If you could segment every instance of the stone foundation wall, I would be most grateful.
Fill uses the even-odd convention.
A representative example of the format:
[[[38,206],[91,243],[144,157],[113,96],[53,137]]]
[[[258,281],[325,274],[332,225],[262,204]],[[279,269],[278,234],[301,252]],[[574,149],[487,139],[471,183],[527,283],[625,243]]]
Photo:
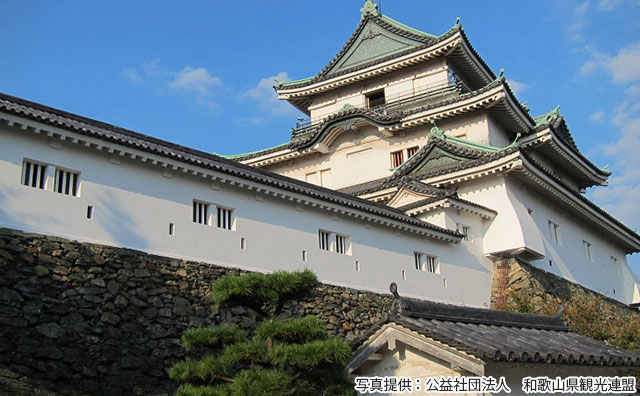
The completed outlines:
[[[187,328],[224,323],[235,323],[244,328],[251,327],[255,322],[251,312],[240,307],[218,310],[212,302],[208,289],[212,281],[222,276],[241,274],[241,271],[202,263],[156,256],[137,251],[85,243],[0,228],[0,366],[0,395],[170,395],[176,387],[168,378],[167,371],[171,365],[185,356],[180,346],[180,336]],[[285,308],[283,317],[316,314],[325,321],[330,334],[340,336],[352,341],[360,337],[389,310],[393,301],[393,297],[327,285],[323,285],[315,290],[312,298]]]
[[[597,298],[611,310],[616,313],[623,316],[632,315],[637,315],[638,311],[620,302],[607,297],[587,288],[535,267],[525,262],[513,258],[494,261],[494,274],[491,297],[491,308],[496,309],[551,315],[556,314],[561,305],[576,299],[590,299]]]

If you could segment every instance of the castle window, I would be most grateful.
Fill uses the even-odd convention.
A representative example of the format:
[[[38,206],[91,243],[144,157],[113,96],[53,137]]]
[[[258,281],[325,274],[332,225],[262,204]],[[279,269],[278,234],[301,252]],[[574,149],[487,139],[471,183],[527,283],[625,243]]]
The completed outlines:
[[[330,249],[330,242],[329,238],[330,234],[329,232],[320,230],[318,235],[319,239],[319,247],[321,250],[325,250],[329,251]]]
[[[193,200],[193,222],[196,223],[206,225],[210,225],[209,215],[209,204],[204,202]]]
[[[404,160],[403,153],[402,149],[391,153],[391,162],[392,168],[396,168],[402,164]]]
[[[466,226],[462,224],[457,224],[457,229],[459,233],[463,234],[463,240],[467,241],[471,241],[471,232],[470,234],[471,228],[468,226]]]
[[[341,235],[336,234],[335,237],[336,246],[335,251],[340,254],[346,254],[347,251],[348,237]]]
[[[559,225],[549,220],[548,222],[549,226],[549,230],[551,241],[552,241],[560,246],[561,242],[559,230]]]
[[[583,244],[585,253],[585,257],[589,262],[593,262],[594,261],[592,249],[592,246],[590,242],[583,240]]]
[[[173,236],[174,234],[175,236],[175,224],[173,223],[169,223],[169,235]]]
[[[379,90],[366,95],[366,100],[368,109],[369,108],[373,108],[384,105],[385,103],[385,95],[384,90]]]
[[[217,227],[222,229],[231,230],[233,229],[233,219],[232,215],[233,213],[233,209],[217,206]]]
[[[30,161],[24,160],[23,164],[22,177],[22,184],[28,186],[41,189],[45,189],[46,178],[47,172],[47,166]]]
[[[332,251],[340,254],[349,255],[351,254],[350,237],[346,235],[339,234],[323,230],[319,230],[318,237],[319,245],[319,249],[328,251]]]
[[[611,263],[613,267],[615,274],[619,276],[621,275],[621,268],[617,258],[612,256],[609,258],[611,259]]]
[[[78,196],[79,178],[79,173],[67,170],[60,169],[56,169],[54,191],[62,194],[74,196]]]
[[[414,155],[419,149],[419,147],[417,146],[413,147],[411,147],[407,149],[407,159]]]
[[[437,262],[437,257],[418,252],[414,252],[415,266],[417,270],[425,272],[434,273],[439,273],[439,266]]]
[[[89,220],[93,219],[93,214],[94,210],[93,206],[89,205],[87,207],[87,213],[86,215]]]

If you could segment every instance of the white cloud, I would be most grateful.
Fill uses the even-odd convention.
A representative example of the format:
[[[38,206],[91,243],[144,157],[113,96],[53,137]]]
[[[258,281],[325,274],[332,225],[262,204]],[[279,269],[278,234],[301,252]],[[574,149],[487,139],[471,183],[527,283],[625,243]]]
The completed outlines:
[[[518,81],[513,79],[508,79],[507,82],[511,89],[515,95],[518,95],[527,90],[530,86],[527,84]]]
[[[588,12],[590,8],[590,0],[584,0],[586,1],[577,4],[573,9],[571,22],[567,25],[567,31],[569,35],[572,40],[581,40],[583,37],[583,32],[585,28],[588,24]]]
[[[221,81],[219,77],[212,77],[205,68],[194,69],[190,67],[185,67],[179,72],[173,80],[168,83],[168,87],[172,89],[188,92],[194,92],[202,96],[210,95],[211,91],[211,88],[221,85]]]
[[[620,49],[617,55],[613,56],[609,56],[592,49],[586,49],[591,58],[583,64],[580,69],[580,73],[584,75],[588,75],[600,70],[610,74],[614,82],[619,84],[640,81],[640,41],[631,44]]]
[[[597,8],[600,10],[607,11],[612,11],[616,9],[622,2],[622,0],[599,0],[597,4]]]
[[[168,92],[179,93],[185,95],[191,100],[200,105],[211,109],[215,108],[215,104],[211,98],[215,93],[213,88],[222,85],[221,78],[210,75],[206,68],[193,68],[188,66],[177,72],[171,71],[161,65],[159,60],[155,59],[142,63],[138,68],[129,68],[122,71],[122,77],[131,84],[152,89],[156,94],[163,95]]]
[[[635,117],[627,119],[621,129],[617,140],[602,147],[604,154],[612,159],[615,172],[610,179],[610,186],[605,189],[600,189],[594,192],[593,197],[608,211],[626,224],[633,228],[640,225],[640,212],[637,205],[640,201],[640,161],[637,160],[637,156],[640,151],[640,113],[636,107]]]
[[[278,100],[277,95],[273,87],[276,83],[276,81],[285,82],[290,80],[289,76],[287,72],[281,72],[276,75],[261,79],[254,87],[244,92],[239,99],[252,101],[256,104],[261,115],[252,117],[248,121],[255,124],[264,122],[271,118],[278,117],[288,117],[301,114],[291,105],[285,101]]]
[[[617,55],[610,60],[609,69],[613,76],[614,82],[623,83],[640,80],[640,42],[636,42],[636,43],[621,49]]]
[[[591,114],[590,119],[595,122],[603,122],[604,120],[605,113],[602,111],[598,111],[598,112]]]

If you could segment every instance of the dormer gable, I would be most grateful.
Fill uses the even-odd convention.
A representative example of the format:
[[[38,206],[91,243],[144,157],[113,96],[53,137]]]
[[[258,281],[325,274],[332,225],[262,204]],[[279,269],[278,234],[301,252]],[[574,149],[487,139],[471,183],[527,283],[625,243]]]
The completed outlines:
[[[459,138],[447,135],[441,130],[435,124],[429,133],[428,143],[424,146],[403,164],[394,170],[393,179],[398,179],[409,175],[418,178],[422,175],[436,171],[448,171],[460,167],[464,167],[487,160],[491,160],[517,149],[517,140],[508,146],[502,148],[475,143]]]

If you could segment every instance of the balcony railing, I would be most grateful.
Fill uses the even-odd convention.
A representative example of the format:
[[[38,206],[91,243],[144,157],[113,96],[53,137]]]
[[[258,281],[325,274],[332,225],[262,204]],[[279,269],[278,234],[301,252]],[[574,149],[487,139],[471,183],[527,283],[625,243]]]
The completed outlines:
[[[448,99],[470,91],[462,81],[458,80],[457,82],[442,81],[428,85],[417,90],[413,89],[396,93],[385,98],[387,103],[370,109],[375,113],[382,115],[392,115],[399,112],[413,109],[433,103]],[[292,137],[303,133],[322,123],[327,116],[335,114],[335,112],[313,122],[310,119],[299,117],[296,123],[296,127],[291,130]],[[354,106],[360,108],[367,108],[366,105]],[[336,112],[344,111],[342,108]]]

